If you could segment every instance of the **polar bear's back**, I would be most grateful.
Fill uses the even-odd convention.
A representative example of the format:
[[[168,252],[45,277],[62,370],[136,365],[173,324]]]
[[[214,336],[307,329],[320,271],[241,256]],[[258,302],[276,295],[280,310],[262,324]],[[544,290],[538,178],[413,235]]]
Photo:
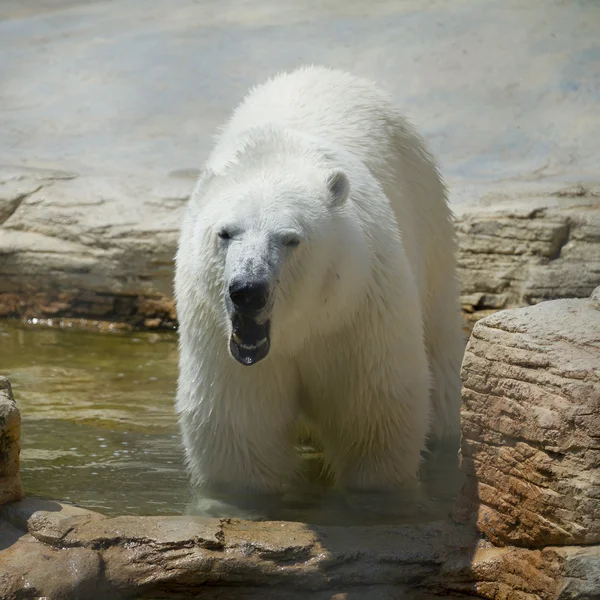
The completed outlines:
[[[355,154],[374,171],[381,167],[381,157],[385,155],[380,144],[385,140],[390,141],[390,126],[395,116],[390,100],[385,94],[370,82],[341,71],[319,67],[305,67],[289,73],[280,74],[252,89],[235,111],[230,121],[224,126],[213,158],[226,159],[227,150],[237,145],[230,142],[249,128],[273,125],[296,130],[341,146]]]

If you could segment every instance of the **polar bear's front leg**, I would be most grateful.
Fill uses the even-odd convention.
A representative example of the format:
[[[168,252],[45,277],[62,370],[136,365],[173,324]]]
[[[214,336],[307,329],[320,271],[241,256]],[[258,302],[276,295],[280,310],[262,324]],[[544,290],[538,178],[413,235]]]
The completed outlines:
[[[324,454],[338,484],[345,489],[370,491],[414,488],[417,483],[422,451],[425,445],[429,422],[429,378],[424,355],[422,361],[414,361],[412,368],[400,369],[397,362],[380,365],[381,370],[378,374],[376,366],[371,369],[373,380],[380,384],[360,389],[351,389],[347,396],[337,399],[339,419],[335,422],[329,419],[329,425],[323,433]],[[420,354],[419,349],[413,350],[416,354]]]
[[[188,467],[193,485],[210,493],[267,493],[280,491],[296,469],[297,461],[293,438],[297,416],[295,377],[284,365],[269,365],[267,360],[264,365],[246,367],[231,363],[222,369],[214,363],[203,372],[198,372],[191,382],[184,369],[180,374],[177,407]]]

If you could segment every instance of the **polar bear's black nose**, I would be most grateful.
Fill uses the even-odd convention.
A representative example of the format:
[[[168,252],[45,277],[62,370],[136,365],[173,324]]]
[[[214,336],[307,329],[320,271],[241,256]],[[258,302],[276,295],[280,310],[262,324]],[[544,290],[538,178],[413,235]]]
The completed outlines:
[[[266,284],[259,282],[248,282],[234,281],[229,287],[229,295],[232,302],[237,308],[243,311],[260,311],[266,306],[268,298],[268,288]]]

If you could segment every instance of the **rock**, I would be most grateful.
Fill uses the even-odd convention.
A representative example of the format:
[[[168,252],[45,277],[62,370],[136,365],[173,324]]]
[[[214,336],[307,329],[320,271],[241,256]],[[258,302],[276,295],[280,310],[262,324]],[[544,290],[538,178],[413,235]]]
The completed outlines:
[[[537,551],[514,548],[498,548],[480,543],[463,571],[444,568],[440,574],[440,579],[445,582],[445,588],[452,592],[473,594],[478,597],[498,599],[513,598],[531,599],[544,598],[555,599],[563,584],[562,573],[564,566],[564,559],[552,549]],[[595,555],[600,556],[598,550]]]
[[[8,600],[22,598],[24,593],[60,599],[84,598],[90,600],[137,598],[193,598],[298,600],[309,597],[319,600],[347,599],[364,600],[395,599],[422,600],[459,595],[466,598],[541,600],[594,598],[600,570],[600,547],[551,547],[538,550],[519,548],[496,548],[467,529],[450,521],[408,526],[368,527],[317,527],[296,523],[272,522],[246,522],[233,519],[220,520],[194,517],[105,517],[93,512],[44,501],[27,500],[3,508],[0,521],[0,594]]]
[[[172,291],[173,259],[182,211],[193,182],[174,181],[169,187],[152,180],[144,183],[107,178],[60,177],[53,173],[36,174],[29,171],[4,171],[0,171],[0,195],[3,189],[2,180],[11,190],[15,178],[31,193],[23,193],[18,207],[0,227],[0,316],[12,316],[61,319],[67,317],[126,322],[138,325],[173,327],[176,319]]]
[[[557,550],[563,557],[563,580],[557,600],[571,600],[576,598],[593,599],[600,597],[600,550],[598,546],[568,548]]]
[[[103,598],[118,598],[108,592],[103,584],[101,556],[93,550],[81,548],[74,548],[64,552],[55,550],[51,547],[37,542],[29,535],[16,529],[5,522],[0,522],[0,542],[11,539],[12,543],[7,546],[0,544],[0,555],[2,562],[0,573],[0,597],[4,600],[20,600],[24,598],[52,598],[52,600],[99,600]]]
[[[597,289],[591,299],[557,300],[526,308],[500,312],[477,322],[467,347],[462,369],[463,393],[461,453],[466,482],[455,512],[456,518],[463,522],[475,520],[478,527],[492,542],[533,548],[554,545],[599,544],[600,540],[600,315],[596,301]]]
[[[469,181],[560,180],[585,181],[597,179],[599,115],[596,90],[585,77],[596,69],[597,27],[600,9],[596,2],[581,2],[576,9],[561,0],[529,0],[525,9],[519,0],[510,0],[510,11],[503,2],[409,0],[370,2],[368,10],[363,0],[336,0],[306,4],[291,0],[262,0],[256,6],[242,0],[218,3],[207,0],[179,0],[175,10],[165,11],[163,0],[105,0],[91,3],[80,0],[48,0],[32,4],[17,0],[0,2],[0,55],[11,58],[0,63],[2,98],[0,150],[1,163],[36,165],[81,174],[122,174],[139,180],[154,174],[164,179],[179,179],[200,166],[210,148],[212,135],[250,86],[279,70],[305,63],[319,63],[346,68],[382,82],[424,134],[449,177]],[[535,64],[535,76],[523,80],[523,64]]]
[[[59,504],[28,500],[5,507],[2,513],[5,540],[10,536],[11,544],[0,545],[0,562],[6,566],[0,575],[1,597],[18,598],[23,592],[23,580],[33,581],[36,594],[62,598],[74,585],[67,579],[59,590],[53,576],[37,580],[37,562],[53,573],[73,556],[74,563],[83,567],[84,584],[93,575],[100,590],[85,598],[107,598],[205,597],[210,598],[334,598],[395,598],[399,593],[408,598],[423,598],[429,587],[436,590],[443,584],[438,576],[440,568],[451,557],[456,567],[449,567],[449,572],[460,571],[461,581],[469,578],[467,566],[479,539],[473,533],[450,522],[398,527],[317,528],[297,523],[271,522],[246,522],[233,519],[220,520],[196,517],[123,517],[107,518],[91,511],[74,510]],[[93,566],[99,562],[103,567],[99,574]]]
[[[24,497],[20,481],[19,465],[20,443],[20,415],[14,399],[9,381],[5,378],[0,376],[0,505],[18,500]]]
[[[600,283],[600,187],[587,186],[557,190],[550,188],[547,195],[537,194],[529,196],[522,190],[516,200],[505,194],[484,194],[475,205],[466,204],[460,207],[457,224],[459,247],[458,259],[463,309],[469,313],[480,313],[485,315],[485,311],[536,304],[543,300],[574,297],[587,297]]]

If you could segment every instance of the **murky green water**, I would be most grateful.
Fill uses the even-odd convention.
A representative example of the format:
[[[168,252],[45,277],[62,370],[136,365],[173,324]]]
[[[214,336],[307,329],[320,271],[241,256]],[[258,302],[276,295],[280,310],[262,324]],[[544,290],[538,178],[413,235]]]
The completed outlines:
[[[23,484],[27,494],[68,501],[106,513],[165,514],[183,511],[187,500],[187,481],[183,467],[173,403],[177,371],[177,348],[175,335],[164,334],[106,335],[72,331],[26,328],[12,322],[1,322],[0,327],[0,373],[10,379],[22,418],[22,440],[21,469]]]
[[[0,374],[10,378],[22,417],[21,471],[25,494],[69,502],[108,514],[180,514],[184,512],[198,512],[205,503],[189,493],[173,406],[177,373],[177,344],[175,334],[144,333],[113,335],[24,327],[17,323],[0,321]],[[268,510],[268,518],[331,523],[383,523],[421,521],[445,517],[461,484],[455,448],[445,449],[425,466],[422,492],[417,499],[403,500],[370,496],[343,497],[332,493],[315,475],[319,467],[314,454],[305,453],[305,472],[284,500]]]

